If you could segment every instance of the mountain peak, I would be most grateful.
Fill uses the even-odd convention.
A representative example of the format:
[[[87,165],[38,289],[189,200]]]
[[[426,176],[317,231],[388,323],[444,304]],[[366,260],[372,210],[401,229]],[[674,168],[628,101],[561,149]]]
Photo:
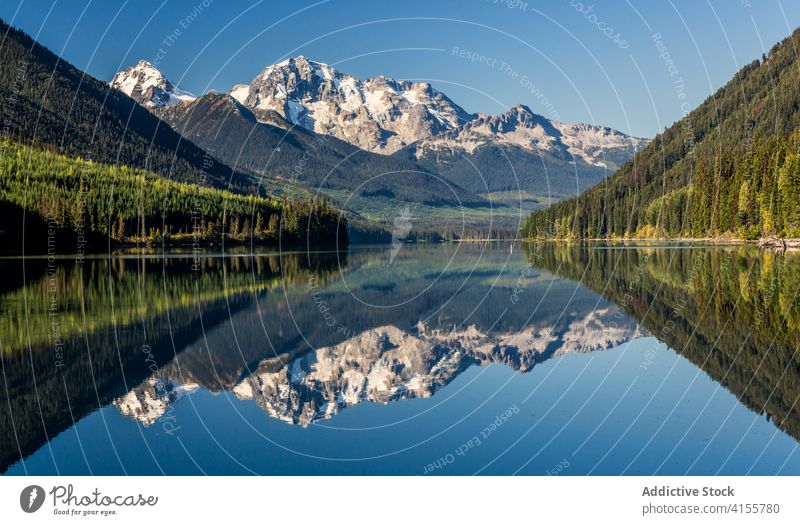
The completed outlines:
[[[276,70],[300,68],[319,69],[333,69],[331,66],[325,63],[309,59],[303,55],[299,55],[287,58],[278,63],[272,64],[264,68],[264,72]]]
[[[533,115],[538,115],[532,111],[527,105],[519,103],[511,107],[507,113],[517,113]]]
[[[155,66],[147,60],[140,60],[137,64],[117,73],[110,82],[110,86],[126,94],[146,107],[151,108],[163,107],[185,101],[195,100],[194,95],[179,88],[172,82]]]
[[[396,80],[385,76],[361,79],[339,71],[327,64],[311,60],[301,55],[267,67],[248,84],[239,84],[230,91],[231,96],[251,110],[276,112],[294,124],[315,132],[336,137],[363,149],[376,153],[391,154],[414,142],[454,129],[472,117],[443,94],[431,88],[430,84]]]
[[[146,60],[142,59],[140,59],[136,66],[133,66],[133,68],[140,69],[151,69],[156,71],[160,74],[162,73],[150,62]]]

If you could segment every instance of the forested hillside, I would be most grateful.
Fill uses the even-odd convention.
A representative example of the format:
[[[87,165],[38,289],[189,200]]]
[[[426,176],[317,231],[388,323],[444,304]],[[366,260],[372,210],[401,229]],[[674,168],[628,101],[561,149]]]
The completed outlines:
[[[577,197],[531,214],[521,229],[522,237],[592,238],[635,237],[690,237],[731,236],[753,238],[775,235],[786,237],[800,237],[800,132],[795,131],[800,125],[800,69],[797,57],[800,50],[800,31],[772,48],[768,54],[746,66],[727,84],[688,115],[658,136],[611,177]]]
[[[166,177],[189,182],[198,182],[202,177],[211,186],[247,191],[255,188],[254,182],[248,177],[235,173],[223,163],[211,157],[211,162],[203,150],[186,140],[132,99],[71,65],[34,41],[31,37],[0,20],[0,106],[2,112],[3,136],[40,148],[100,162],[132,166],[149,170]]]
[[[44,242],[44,235],[35,235],[50,229],[67,232],[85,232],[88,239],[109,239],[120,242],[156,242],[161,240],[195,242],[216,242],[224,239],[241,242],[290,243],[307,242],[313,244],[338,242],[347,243],[346,220],[326,202],[290,201],[280,202],[252,195],[240,195],[224,190],[168,180],[152,172],[76,159],[4,141],[0,144],[0,194],[2,238],[21,232],[25,212],[26,244],[33,245],[38,241]],[[69,250],[70,246],[59,246],[58,250]]]

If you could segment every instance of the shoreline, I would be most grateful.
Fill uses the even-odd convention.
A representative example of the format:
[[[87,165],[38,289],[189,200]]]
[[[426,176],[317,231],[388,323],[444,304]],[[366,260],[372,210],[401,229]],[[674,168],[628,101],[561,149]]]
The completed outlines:
[[[762,238],[757,241],[758,246],[766,248],[772,248],[786,250],[800,250],[800,239],[796,238],[783,239],[775,237],[768,238]]]
[[[701,242],[713,244],[744,245],[754,245],[767,248],[794,249],[800,249],[800,238],[788,238],[768,237],[756,239],[747,239],[728,237],[692,237],[670,238],[658,237],[636,238],[584,238],[580,239],[570,238],[550,238],[538,237],[540,238],[527,238],[515,239],[524,242],[560,241],[575,242],[599,242],[622,243],[654,242],[685,243],[694,243]]]

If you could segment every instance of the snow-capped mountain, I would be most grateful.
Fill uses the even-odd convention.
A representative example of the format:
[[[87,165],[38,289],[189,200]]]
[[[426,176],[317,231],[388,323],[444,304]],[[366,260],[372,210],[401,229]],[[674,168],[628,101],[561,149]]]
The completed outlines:
[[[194,95],[177,87],[174,83],[169,80],[152,64],[143,59],[135,65],[117,73],[110,82],[110,86],[123,92],[144,106],[150,108],[157,108],[195,99]]]
[[[636,152],[647,144],[648,140],[629,136],[607,127],[584,124],[566,124],[546,118],[533,112],[526,105],[518,105],[501,115],[476,114],[475,118],[455,129],[421,141],[414,145],[414,153],[418,158],[441,152],[441,150],[460,150],[468,154],[474,153],[478,148],[488,145],[502,145],[516,147],[529,152],[543,153],[569,161],[580,160],[591,166],[615,168]]]
[[[469,114],[445,95],[427,84],[396,80],[382,76],[361,80],[341,72],[326,64],[309,60],[301,56],[265,68],[250,84],[238,84],[229,93],[242,104],[254,110],[273,110],[295,124],[315,132],[334,136],[369,151],[390,154],[417,142],[416,156],[423,156],[426,150],[444,147],[457,148],[469,153],[486,144],[499,144],[519,147],[526,151],[542,152],[582,159],[589,165],[605,167],[604,153],[608,151],[629,156],[648,142],[606,127],[583,124],[570,125],[546,119],[520,104],[502,115]]]
[[[526,152],[548,154],[567,161],[580,160],[590,166],[614,169],[646,144],[648,140],[630,136],[607,127],[584,124],[565,124],[537,115],[524,105],[518,105],[501,115],[470,114],[428,83],[417,83],[380,76],[361,80],[340,71],[329,65],[298,56],[267,67],[248,84],[236,84],[228,93],[265,122],[274,125],[286,122],[320,134],[333,136],[367,151],[389,155],[409,146],[418,159],[446,149],[471,154],[484,145],[499,145],[519,148]],[[196,99],[194,95],[180,89],[149,62],[140,61],[137,65],[118,73],[111,82],[111,86],[124,92],[149,108],[158,108]]]
[[[254,110],[274,110],[293,123],[315,132],[333,136],[369,151],[390,154],[411,143],[454,129],[472,117],[442,93],[432,88],[429,84],[395,80],[383,76],[362,80],[340,72],[328,65],[299,56],[265,68],[251,83],[234,86],[230,93],[239,102]]]

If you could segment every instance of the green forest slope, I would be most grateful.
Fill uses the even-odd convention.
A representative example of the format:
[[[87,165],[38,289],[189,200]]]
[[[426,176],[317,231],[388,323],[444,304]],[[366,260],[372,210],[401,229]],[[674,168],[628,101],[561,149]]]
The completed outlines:
[[[257,187],[250,177],[240,174],[181,136],[132,99],[76,68],[36,42],[31,37],[0,20],[0,107],[3,137],[39,148],[105,163],[131,166],[149,170],[169,178],[190,182],[204,180],[206,184],[235,191],[252,191]]]
[[[34,149],[17,143],[2,141],[0,147],[0,239],[19,233],[23,226],[23,211],[27,219],[25,239],[28,245],[44,244],[49,237],[72,239],[71,235],[55,235],[59,232],[67,233],[84,232],[88,241],[106,239],[119,242],[172,240],[192,242],[215,242],[224,239],[242,241],[322,244],[336,242],[347,243],[346,222],[339,212],[325,202],[291,201],[280,202],[252,195],[240,195],[225,190],[169,180],[149,171],[98,163]],[[69,246],[61,245],[56,251],[74,251]]]
[[[659,135],[644,149],[606,180],[576,197],[531,214],[521,229],[524,238],[706,237],[723,236],[754,238],[767,236],[800,237],[800,135],[795,131],[800,125],[800,30],[779,44],[760,60],[755,60],[737,73],[732,80],[685,117]]]

